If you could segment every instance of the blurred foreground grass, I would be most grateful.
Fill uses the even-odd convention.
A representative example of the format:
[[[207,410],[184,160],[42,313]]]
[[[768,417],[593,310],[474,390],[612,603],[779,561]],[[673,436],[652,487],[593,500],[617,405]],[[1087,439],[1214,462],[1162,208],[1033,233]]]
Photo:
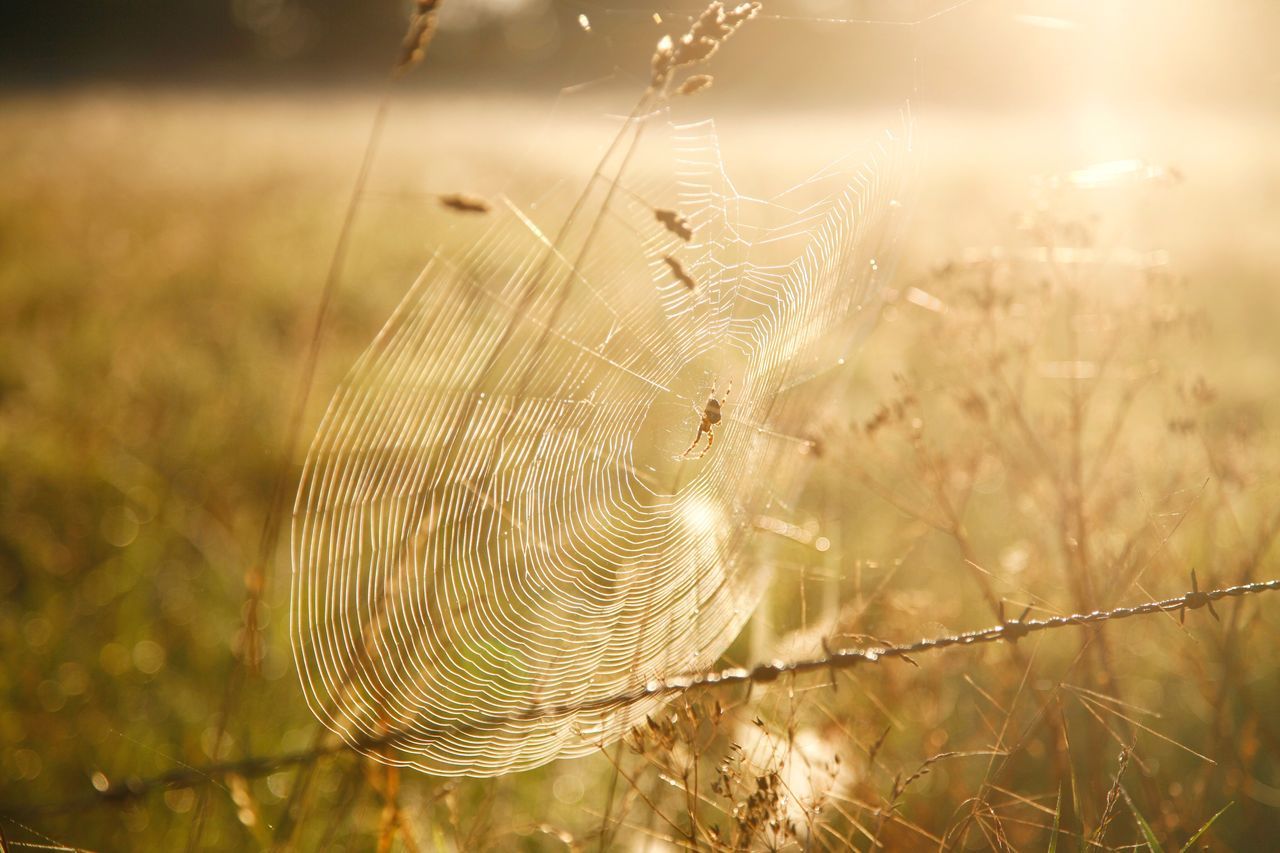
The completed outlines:
[[[0,112],[0,814],[8,839],[109,849],[170,849],[186,844],[200,796],[189,789],[63,811],[31,812],[32,807],[90,799],[96,782],[308,747],[316,729],[296,687],[286,633],[288,569],[283,550],[267,575],[265,667],[244,689],[219,756],[210,754],[240,632],[242,604],[319,290],[373,110],[364,97],[229,98],[206,94],[10,96]],[[1049,613],[1112,606],[1183,592],[1195,567],[1204,586],[1276,576],[1272,542],[1280,526],[1280,345],[1276,339],[1280,161],[1261,144],[1275,129],[1225,117],[1148,117],[1119,128],[1114,152],[1087,151],[1030,120],[923,113],[918,208],[899,257],[899,295],[863,353],[856,398],[814,416],[826,452],[813,465],[830,552],[798,552],[731,660],[802,655],[875,637],[900,641],[994,623],[987,595]],[[693,698],[704,711],[658,727],[622,753],[623,777],[601,756],[494,781],[445,783],[342,756],[319,763],[290,833],[300,849],[377,849],[383,842],[439,849],[597,844],[606,810],[618,822],[605,840],[637,847],[691,835],[703,843],[843,845],[1044,848],[1056,822],[1069,849],[1141,843],[1139,813],[1171,848],[1229,802],[1234,804],[1202,840],[1226,849],[1264,849],[1280,830],[1280,684],[1275,653],[1280,607],[1267,597],[1221,605],[1221,623],[1201,613],[1047,636],[844,675],[836,692],[823,679],[740,695]],[[441,99],[399,107],[370,187],[327,334],[304,443],[337,379],[370,338],[453,220],[430,193],[499,190],[526,166],[526,141],[511,132],[547,119],[541,104]],[[303,777],[292,767],[257,779],[210,778],[202,844],[212,850],[279,843],[285,804]],[[849,127],[817,115],[782,123],[741,115],[722,121],[732,168],[777,182],[776,152],[793,150],[808,166],[847,147]],[[1031,178],[1135,152],[1180,169],[1185,182],[1112,193],[1028,195]],[[1048,266],[1015,257],[1030,246],[1170,251],[1169,266]],[[545,174],[566,172],[581,152],[559,150],[537,161]]]

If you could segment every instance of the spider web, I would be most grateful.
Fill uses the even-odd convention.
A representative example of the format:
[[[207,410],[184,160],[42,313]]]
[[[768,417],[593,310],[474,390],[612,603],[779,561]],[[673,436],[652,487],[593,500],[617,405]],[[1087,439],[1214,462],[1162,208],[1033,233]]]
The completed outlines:
[[[863,160],[835,163],[789,191],[767,200],[741,196],[725,175],[712,123],[675,124],[664,111],[628,124],[596,177],[578,197],[557,191],[523,209],[508,201],[495,208],[487,233],[461,252],[436,254],[335,394],[309,452],[294,510],[291,636],[307,703],[331,731],[377,759],[444,775],[497,775],[595,751],[644,719],[660,700],[623,698],[651,680],[712,666],[733,641],[760,599],[779,540],[760,519],[797,518],[815,439],[811,426],[872,315],[884,273],[877,259],[893,235],[909,133],[885,133]],[[708,397],[723,402],[723,418],[689,455]],[[694,230],[687,242],[655,218],[655,208],[678,211]],[[663,152],[667,166],[637,165]]]

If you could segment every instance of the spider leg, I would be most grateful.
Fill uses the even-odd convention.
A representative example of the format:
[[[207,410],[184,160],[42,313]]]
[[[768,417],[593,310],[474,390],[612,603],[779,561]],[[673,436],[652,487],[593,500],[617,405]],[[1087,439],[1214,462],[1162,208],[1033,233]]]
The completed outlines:
[[[707,429],[706,432],[708,436],[708,441],[706,446],[698,458],[704,457],[710,450],[714,442],[714,433],[713,429]]]
[[[694,440],[691,444],[680,456],[680,458],[687,458],[697,446],[704,432],[710,432],[706,430],[700,425]]]

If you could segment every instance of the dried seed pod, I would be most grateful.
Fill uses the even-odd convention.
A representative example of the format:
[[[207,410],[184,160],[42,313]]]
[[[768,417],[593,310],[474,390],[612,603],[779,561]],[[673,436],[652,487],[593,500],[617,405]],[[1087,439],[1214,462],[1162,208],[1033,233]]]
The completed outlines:
[[[462,213],[488,213],[492,208],[491,204],[484,198],[476,195],[461,193],[440,194],[439,201],[445,207]]]

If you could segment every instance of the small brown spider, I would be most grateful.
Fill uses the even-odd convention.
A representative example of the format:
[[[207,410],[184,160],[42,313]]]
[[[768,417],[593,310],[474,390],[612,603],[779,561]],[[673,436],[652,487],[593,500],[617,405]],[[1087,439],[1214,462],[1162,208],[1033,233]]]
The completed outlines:
[[[714,386],[703,410],[700,414],[701,419],[695,438],[689,447],[682,453],[680,458],[687,458],[697,447],[703,435],[706,434],[708,439],[706,446],[698,458],[705,456],[710,450],[714,442],[714,426],[722,421],[722,405],[727,402],[732,390],[731,380],[722,398],[717,398]]]

